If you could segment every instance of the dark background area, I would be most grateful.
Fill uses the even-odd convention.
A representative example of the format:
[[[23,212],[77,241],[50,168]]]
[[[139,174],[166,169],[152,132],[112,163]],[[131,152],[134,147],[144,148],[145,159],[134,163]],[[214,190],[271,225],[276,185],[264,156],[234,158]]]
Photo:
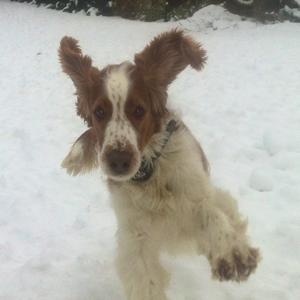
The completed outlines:
[[[288,13],[282,9],[286,6],[293,9],[300,7],[295,0],[167,0],[88,0],[12,0],[10,1],[27,2],[39,6],[44,5],[52,9],[60,10],[72,13],[84,10],[88,15],[92,13],[97,15],[112,16],[120,16],[125,18],[142,20],[147,21],[163,20],[167,21],[173,19],[183,19],[189,17],[196,11],[208,5],[213,4],[222,5],[231,12],[246,17],[254,18],[262,22],[271,21],[282,21],[288,19],[292,21],[299,21],[299,19],[291,13]]]

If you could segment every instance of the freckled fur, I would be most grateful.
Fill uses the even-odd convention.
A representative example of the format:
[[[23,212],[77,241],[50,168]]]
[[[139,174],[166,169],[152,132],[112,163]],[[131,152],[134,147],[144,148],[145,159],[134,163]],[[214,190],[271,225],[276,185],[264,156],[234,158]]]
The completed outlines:
[[[102,166],[106,173],[110,174],[110,168],[107,163],[106,156],[108,152],[114,149],[121,151],[128,149],[133,155],[132,163],[130,168],[131,172],[128,176],[130,177],[137,172],[140,162],[140,154],[138,150],[137,137],[135,132],[125,114],[125,104],[127,99],[128,91],[130,87],[130,80],[128,74],[130,71],[131,64],[126,62],[122,64],[110,67],[106,72],[105,85],[106,93],[108,98],[112,104],[112,116],[106,126],[102,147],[99,158],[102,163]]]

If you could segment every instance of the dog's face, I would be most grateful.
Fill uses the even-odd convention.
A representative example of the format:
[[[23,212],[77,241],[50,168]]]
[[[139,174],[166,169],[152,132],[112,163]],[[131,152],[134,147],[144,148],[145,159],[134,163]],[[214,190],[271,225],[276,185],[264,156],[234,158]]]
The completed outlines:
[[[105,68],[100,72],[99,82],[101,82],[101,86],[97,92],[95,97],[91,102],[91,125],[95,132],[95,136],[97,140],[98,158],[105,173],[110,177],[116,180],[125,180],[131,178],[138,171],[141,161],[141,154],[145,146],[153,134],[159,130],[160,124],[160,118],[150,105],[151,101],[147,95],[147,91],[141,78],[134,66],[127,61],[119,65],[112,65]]]
[[[127,62],[117,65],[110,65],[100,70],[92,66],[91,58],[82,54],[76,40],[67,36],[62,39],[59,51],[60,59],[64,72],[68,74],[73,81],[77,91],[77,112],[87,123],[90,128],[78,138],[63,163],[69,172],[75,175],[81,172],[90,170],[100,164],[107,176],[112,179],[120,181],[129,179],[135,175],[140,166],[143,151],[153,135],[160,130],[162,119],[166,114],[167,87],[186,66],[190,65],[194,68],[200,70],[205,62],[205,51],[195,42],[180,31],[173,30],[157,37],[140,53],[135,55],[134,63]]]

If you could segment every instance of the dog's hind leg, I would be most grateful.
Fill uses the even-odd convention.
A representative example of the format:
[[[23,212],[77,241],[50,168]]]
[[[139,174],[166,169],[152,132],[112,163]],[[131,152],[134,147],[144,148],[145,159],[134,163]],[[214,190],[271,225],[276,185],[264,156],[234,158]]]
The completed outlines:
[[[200,219],[200,229],[198,233],[198,242],[200,250],[207,256],[212,268],[213,277],[222,281],[227,280],[242,281],[247,279],[251,273],[255,271],[259,258],[259,251],[249,245],[247,234],[246,236],[247,222],[242,219],[238,211],[236,200],[228,193],[216,187],[212,192],[209,198],[202,201],[201,209],[198,218],[198,223]]]
[[[122,281],[128,300],[167,300],[165,293],[165,288],[168,282],[168,275],[159,262],[159,253],[158,245],[156,245],[155,240],[150,239],[146,233],[138,230],[134,232],[127,230],[123,230],[118,233],[118,248],[117,267],[121,281]]]

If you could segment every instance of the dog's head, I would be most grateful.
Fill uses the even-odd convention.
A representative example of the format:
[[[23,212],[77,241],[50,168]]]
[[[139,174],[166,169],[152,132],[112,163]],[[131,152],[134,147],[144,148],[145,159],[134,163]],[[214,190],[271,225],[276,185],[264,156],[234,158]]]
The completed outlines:
[[[107,176],[115,180],[127,180],[135,175],[140,166],[143,151],[152,136],[160,130],[162,120],[166,113],[167,91],[168,86],[187,65],[191,65],[194,69],[201,70],[205,61],[205,52],[200,45],[180,31],[176,29],[158,36],[141,52],[135,55],[134,63],[126,62],[116,65],[110,65],[100,70],[92,65],[92,61],[90,57],[83,55],[77,41],[70,37],[64,37],[61,41],[59,52],[60,61],[64,72],[70,76],[76,88],[76,92],[78,97],[77,108],[78,115],[82,117],[90,128],[76,140],[63,164],[69,172],[75,175],[81,172],[88,171],[100,164]]]

